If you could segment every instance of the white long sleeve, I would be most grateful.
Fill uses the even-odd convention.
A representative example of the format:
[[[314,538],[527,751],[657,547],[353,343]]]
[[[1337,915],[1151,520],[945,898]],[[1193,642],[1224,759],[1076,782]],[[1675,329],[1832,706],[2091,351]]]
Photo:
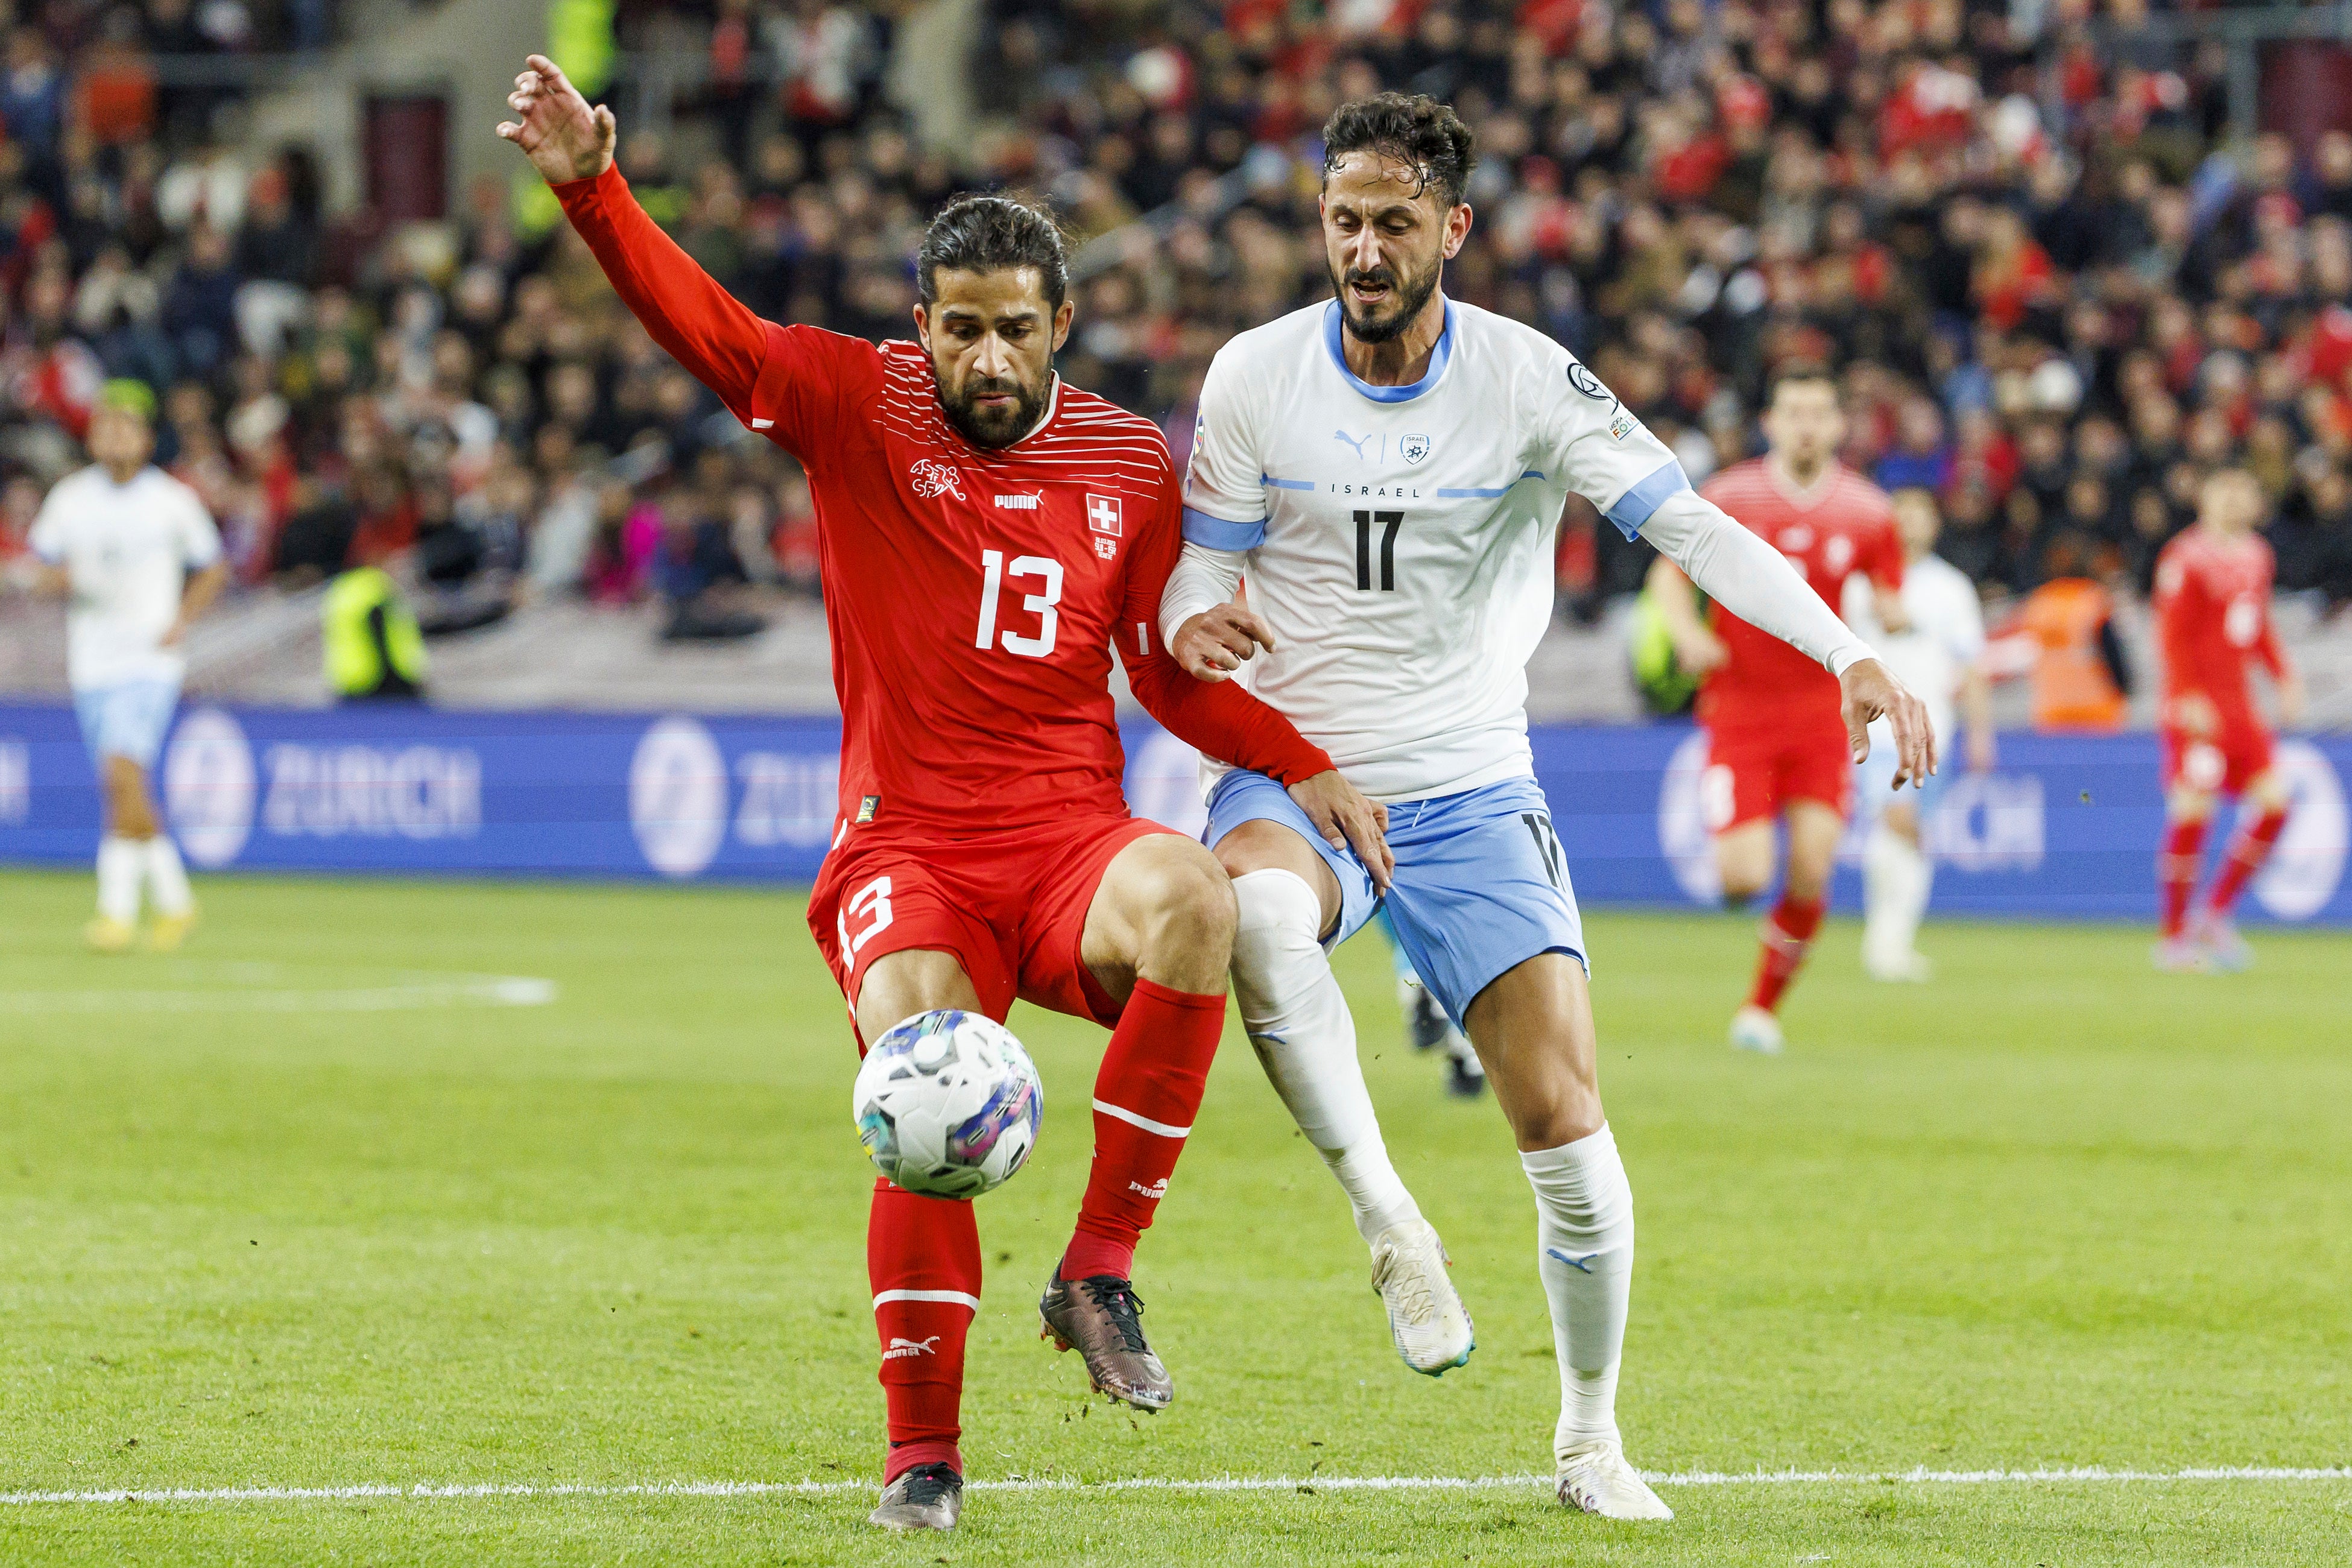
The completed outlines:
[[[1160,614],[1160,626],[1163,647],[1172,645],[1177,630],[1191,617],[1231,600],[1242,580],[1246,552],[1217,549],[1187,541],[1165,585]]]
[[[1802,576],[1770,544],[1693,490],[1684,489],[1664,498],[1640,528],[1641,534],[1680,567],[1696,586],[1741,619],[1791,646],[1840,676],[1855,662],[1877,656],[1814,592]]]

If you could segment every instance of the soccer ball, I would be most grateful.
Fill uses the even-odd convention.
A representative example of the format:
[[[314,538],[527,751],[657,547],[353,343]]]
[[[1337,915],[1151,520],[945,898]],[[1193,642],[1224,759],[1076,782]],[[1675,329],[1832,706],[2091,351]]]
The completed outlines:
[[[853,1107],[860,1141],[882,1175],[908,1192],[967,1200],[999,1187],[1022,1167],[1035,1142],[1042,1114],[1043,1088],[1034,1066],[1018,1040],[1000,1024],[976,1013],[939,1009],[907,1019],[884,1034],[867,1052],[856,1080]]]

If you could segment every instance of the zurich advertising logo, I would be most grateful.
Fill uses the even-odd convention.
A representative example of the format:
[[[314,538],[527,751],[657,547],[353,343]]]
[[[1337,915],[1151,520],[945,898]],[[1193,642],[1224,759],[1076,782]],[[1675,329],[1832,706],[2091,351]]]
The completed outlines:
[[[247,846],[254,822],[257,790],[255,758],[243,730],[233,717],[218,709],[205,708],[190,712],[175,729],[163,766],[165,809],[174,836],[189,859],[206,869],[233,863]]]
[[[2352,830],[2352,818],[2342,781],[2325,754],[2305,741],[2282,739],[2275,750],[2274,763],[2287,784],[2292,803],[2288,820],[2267,864],[2252,887],[2254,898],[2266,912],[2284,921],[2309,920],[2329,905],[2341,884]]]
[[[653,869],[674,879],[695,877],[711,863],[722,844],[729,823],[729,771],[719,746],[707,727],[693,718],[675,714],[651,724],[635,750],[629,772],[628,793],[631,825],[639,848]]]

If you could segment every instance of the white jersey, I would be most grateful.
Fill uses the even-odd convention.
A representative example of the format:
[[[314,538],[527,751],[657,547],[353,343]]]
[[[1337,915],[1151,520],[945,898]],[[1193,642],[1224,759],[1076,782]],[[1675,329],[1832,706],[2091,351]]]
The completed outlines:
[[[1346,368],[1338,302],[1302,309],[1236,337],[1218,352],[1207,375],[1184,492],[1186,540],[1213,550],[1244,551],[1247,603],[1268,622],[1277,647],[1244,665],[1242,681],[1325,751],[1365,795],[1387,802],[1438,797],[1532,773],[1525,715],[1526,668],[1552,612],[1555,530],[1570,490],[1585,496],[1631,538],[1667,497],[1690,488],[1673,454],[1562,347],[1532,328],[1475,307],[1446,300],[1444,327],[1422,381],[1406,386],[1370,386]]]
[[[1966,673],[1982,656],[1986,640],[1980,599],[1967,574],[1933,554],[1906,563],[1900,598],[1911,626],[1905,634],[1889,634],[1878,622],[1871,595],[1850,581],[1847,592],[1848,620],[1879,654],[1889,669],[1927,706],[1939,745],[1954,732],[1955,700]],[[1874,726],[1874,746],[1883,730],[1883,722]]]
[[[178,617],[186,573],[204,569],[221,558],[222,544],[211,517],[192,489],[151,466],[118,486],[103,467],[93,465],[60,479],[47,494],[27,540],[42,561],[67,568],[69,579],[68,673],[72,688],[80,692],[143,680],[180,681],[185,674],[184,656],[161,640]]]

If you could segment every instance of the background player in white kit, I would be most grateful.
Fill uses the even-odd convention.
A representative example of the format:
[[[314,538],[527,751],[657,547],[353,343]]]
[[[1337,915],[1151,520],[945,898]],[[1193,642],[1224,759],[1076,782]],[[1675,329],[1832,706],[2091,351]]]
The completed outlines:
[[[1232,672],[1328,752],[1349,782],[1385,807],[1393,867],[1369,868],[1322,837],[1273,780],[1212,764],[1208,838],[1233,876],[1241,910],[1233,974],[1244,1023],[1278,1092],[1349,1194],[1404,1360],[1431,1374],[1462,1363],[1474,1343],[1439,1241],[1389,1162],[1357,1060],[1353,1026],[1325,953],[1371,917],[1377,887],[1416,973],[1474,1042],[1513,1131],[1538,1207],[1538,1266],[1554,1327],[1563,1405],[1555,1436],[1559,1497],[1568,1505],[1627,1520],[1672,1516],[1624,1459],[1613,1410],[1634,1239],[1630,1190],[1600,1102],[1581,924],[1526,737],[1525,666],[1550,617],[1553,531],[1569,491],[1584,494],[1629,536],[1643,533],[1735,612],[1842,672],[1846,718],[1858,752],[1868,719],[1892,714],[1906,777],[1931,767],[1925,713],[1773,548],[1693,493],[1674,457],[1569,353],[1531,328],[1445,299],[1437,285],[1472,224],[1461,196],[1472,161],[1470,132],[1445,106],[1387,93],[1340,108],[1327,126],[1322,235],[1338,299],[1241,334],[1219,352],[1207,376],[1186,493],[1186,554],[1162,601],[1162,628],[1172,652],[1203,679]]]
[[[79,719],[107,801],[107,826],[98,853],[98,914],[85,931],[90,945],[101,951],[122,952],[134,942],[143,886],[155,912],[148,942],[160,951],[177,947],[193,923],[195,910],[184,867],[171,837],[159,827],[149,777],[185,678],[183,634],[224,586],[227,573],[215,523],[192,489],[151,466],[153,399],[142,383],[108,383],[86,437],[93,463],[56,483],[29,531],[39,590],[68,596],[68,672]]]
[[[1989,679],[1981,663],[1986,639],[1980,600],[1969,578],[1933,552],[1941,521],[1934,496],[1913,487],[1894,492],[1890,505],[1906,563],[1899,597],[1910,626],[1902,633],[1887,633],[1876,618],[1874,598],[1860,577],[1848,580],[1846,616],[1895,675],[1925,702],[1940,754],[1948,755],[1957,706],[1965,719],[1969,771],[1989,771],[1996,761]],[[1929,900],[1934,868],[1922,840],[1923,826],[1941,794],[1942,774],[1927,780],[1919,792],[1899,793],[1892,788],[1895,764],[1883,721],[1873,724],[1874,752],[1860,767],[1858,799],[1875,816],[1864,851],[1865,918],[1862,956],[1865,972],[1881,982],[1924,982],[1933,977],[1933,964],[1915,949],[1916,934]]]

